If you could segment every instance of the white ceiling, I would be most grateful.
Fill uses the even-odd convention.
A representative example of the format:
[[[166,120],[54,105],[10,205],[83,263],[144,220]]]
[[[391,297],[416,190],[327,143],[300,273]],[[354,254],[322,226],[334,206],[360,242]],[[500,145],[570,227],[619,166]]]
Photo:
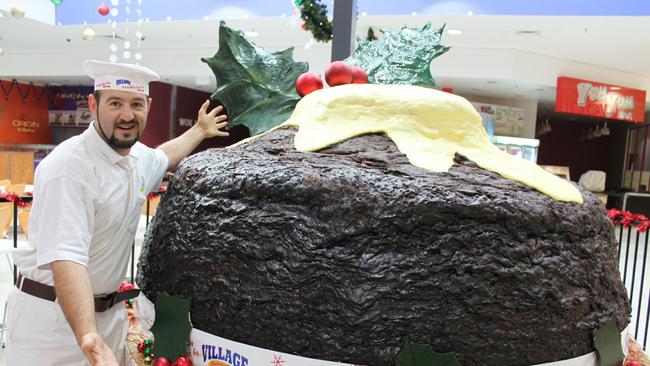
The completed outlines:
[[[432,62],[432,72],[439,85],[451,87],[459,94],[550,102],[554,100],[556,76],[564,75],[650,91],[650,21],[650,17],[574,17],[518,16],[358,16],[357,33],[364,37],[369,26],[396,30],[404,25],[421,27],[429,20],[435,26],[447,23],[447,29],[462,29],[463,35],[444,35],[443,43],[452,46],[452,50]],[[83,74],[81,67],[83,60],[90,58],[108,60],[112,43],[117,44],[121,56],[124,41],[112,39],[112,32],[132,41],[131,53],[140,52],[143,56],[141,63],[157,71],[165,82],[206,91],[213,91],[216,87],[214,77],[208,66],[200,61],[200,57],[210,57],[217,51],[219,22],[214,20],[176,21],[118,24],[113,28],[108,24],[53,26],[26,18],[18,19],[5,12],[0,12],[5,15],[0,19],[0,46],[5,52],[0,58],[0,79],[14,79],[41,84],[61,83],[69,85],[90,84],[90,79]],[[273,51],[295,46],[294,59],[310,62],[310,70],[321,74],[330,60],[330,45],[310,42],[311,36],[297,27],[295,18],[287,17],[228,20],[226,25],[238,29],[257,32],[259,36],[250,38],[255,43]],[[98,37],[91,41],[82,40],[82,35],[85,28],[92,28]],[[135,34],[139,30],[145,37],[137,50]]]

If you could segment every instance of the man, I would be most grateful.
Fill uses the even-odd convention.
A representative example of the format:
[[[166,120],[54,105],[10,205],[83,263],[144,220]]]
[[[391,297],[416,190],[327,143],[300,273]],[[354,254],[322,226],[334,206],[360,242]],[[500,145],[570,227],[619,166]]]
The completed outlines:
[[[160,79],[155,72],[137,65],[110,63],[89,60],[84,63],[84,69],[95,81],[95,93],[87,99],[94,120],[86,131],[60,144],[39,165],[35,173],[34,199],[30,217],[29,247],[14,254],[20,274],[14,290],[8,299],[7,330],[7,365],[117,365],[124,360],[124,346],[128,324],[123,304],[124,296],[115,297],[115,293],[126,274],[130,249],[138,224],[141,207],[148,193],[158,187],[166,170],[174,166],[187,155],[206,137],[227,136],[227,132],[219,131],[227,124],[225,116],[217,116],[222,107],[218,107],[207,113],[209,99],[200,107],[196,124],[182,135],[153,150],[137,142],[145,126],[152,99],[148,97],[148,82]]]

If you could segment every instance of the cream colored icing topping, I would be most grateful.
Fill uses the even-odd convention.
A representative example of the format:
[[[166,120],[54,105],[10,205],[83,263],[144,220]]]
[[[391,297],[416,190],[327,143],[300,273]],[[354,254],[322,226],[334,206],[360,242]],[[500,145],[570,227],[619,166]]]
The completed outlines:
[[[461,154],[482,168],[495,172],[506,178],[517,181],[546,194],[557,200],[582,203],[583,198],[578,189],[569,182],[546,171],[532,162],[510,155],[493,145],[482,125],[481,117],[467,100],[455,95],[427,88],[404,85],[349,84],[319,90],[311,93],[300,100],[289,120],[282,124],[299,127],[293,143],[298,151],[316,151],[352,137],[370,133],[384,133],[394,142],[399,150],[405,154],[413,165],[432,172],[446,172],[452,165],[455,152]]]

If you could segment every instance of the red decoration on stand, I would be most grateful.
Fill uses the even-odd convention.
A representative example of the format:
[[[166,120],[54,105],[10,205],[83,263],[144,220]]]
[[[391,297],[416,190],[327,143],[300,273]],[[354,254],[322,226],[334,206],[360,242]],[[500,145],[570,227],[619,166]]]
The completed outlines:
[[[135,285],[126,281],[123,281],[120,286],[118,292],[123,292],[135,289]]]
[[[167,186],[165,185],[161,185],[158,190],[157,192],[150,192],[147,196],[147,200],[150,200],[159,196],[161,194],[159,193],[166,192],[167,190]]]
[[[322,80],[319,76],[314,73],[307,72],[300,75],[296,81],[296,90],[298,94],[302,97],[312,92],[323,88],[323,84]]]
[[[4,199],[9,202],[15,202],[16,204],[19,208],[23,208],[27,206],[28,202],[23,201],[20,196],[13,192],[3,192],[5,193],[0,193],[0,199]]]
[[[334,86],[339,85],[348,84],[352,81],[353,77],[352,70],[347,64],[341,61],[335,61],[330,64],[327,68],[325,72],[325,80],[329,86]]]
[[[99,5],[98,9],[97,9],[99,14],[103,16],[104,16],[108,15],[110,10],[108,6],[106,4],[102,3],[103,4]]]
[[[635,214],[631,212],[627,211],[623,211],[615,209],[609,209],[608,212],[608,216],[611,221],[615,224],[620,224],[626,227],[630,227],[635,224],[637,225],[636,229],[640,232],[646,232],[650,227],[650,220],[645,215],[639,214]]]

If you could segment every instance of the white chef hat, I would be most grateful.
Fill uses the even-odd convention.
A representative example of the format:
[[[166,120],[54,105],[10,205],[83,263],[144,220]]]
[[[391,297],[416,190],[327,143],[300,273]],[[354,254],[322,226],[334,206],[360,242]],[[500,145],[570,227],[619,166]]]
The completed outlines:
[[[86,60],[83,65],[84,71],[95,80],[94,90],[118,90],[149,95],[149,81],[156,81],[160,79],[159,75],[153,71],[143,66],[132,64],[105,62],[94,60]]]

